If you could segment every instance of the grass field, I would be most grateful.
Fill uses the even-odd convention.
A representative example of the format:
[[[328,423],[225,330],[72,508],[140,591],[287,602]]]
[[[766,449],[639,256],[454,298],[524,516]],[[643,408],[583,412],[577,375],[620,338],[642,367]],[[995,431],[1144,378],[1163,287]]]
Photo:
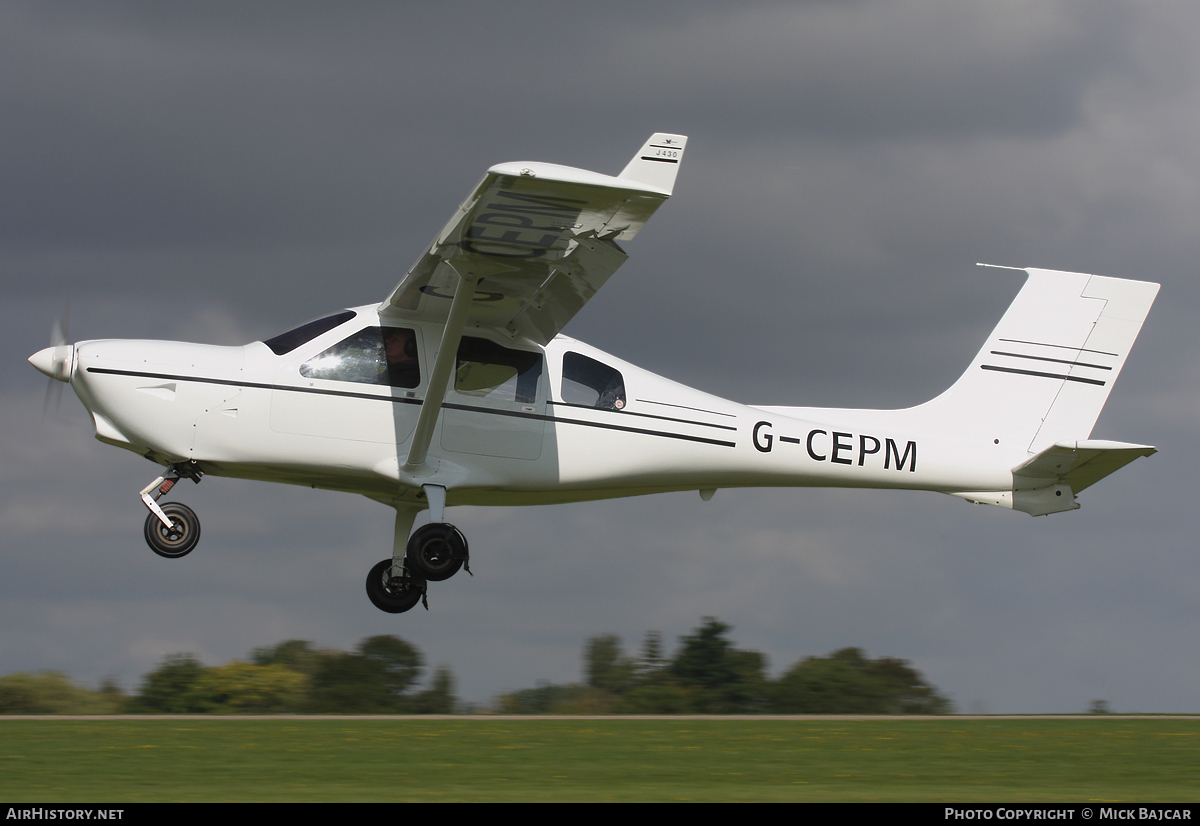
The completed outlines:
[[[518,719],[272,719],[214,718],[200,719],[0,720],[0,802],[277,801],[670,800],[711,801],[1123,801],[1192,802],[1200,800],[1200,718],[947,718],[931,719]]]

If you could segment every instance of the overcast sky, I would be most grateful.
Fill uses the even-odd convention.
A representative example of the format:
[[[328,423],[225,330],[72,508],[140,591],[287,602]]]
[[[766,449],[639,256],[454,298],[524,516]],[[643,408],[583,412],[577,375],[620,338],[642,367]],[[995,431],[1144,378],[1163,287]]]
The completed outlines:
[[[1102,698],[1118,711],[1200,712],[1200,559],[1193,469],[1200,463],[1197,335],[1200,192],[1200,8],[1184,2],[849,0],[844,2],[644,3],[0,3],[0,277],[4,282],[0,375],[0,673],[52,667],[91,682],[115,675],[128,690],[167,653],[188,651],[215,665],[290,637],[345,649],[369,634],[397,633],[455,672],[461,697],[484,702],[499,691],[580,679],[580,649],[588,635],[618,633],[632,652],[650,628],[672,641],[712,614],[733,625],[736,643],[768,654],[772,672],[847,645],[909,660],[967,712],[1075,712]],[[690,136],[674,196],[626,248],[631,258],[565,332],[673,379],[749,404],[905,407],[939,394],[963,370],[1021,285],[1020,273],[975,268],[975,262],[1081,271],[1160,282],[1163,289],[1092,436],[1160,447],[1082,494],[1082,510],[1038,518],[926,492],[723,489],[707,504],[694,493],[541,508],[451,510],[470,540],[474,573],[431,587],[430,608],[392,617],[371,607],[362,588],[367,568],[390,553],[392,511],[348,495],[210,477],[179,492],[203,520],[202,544],[186,560],[161,560],[144,545],[139,490],[157,474],[145,459],[95,441],[87,414],[66,387],[57,415],[42,416],[46,379],[26,363],[70,298],[70,338],[168,338],[234,345],[266,337],[328,310],[382,300],[490,164],[517,159],[556,162],[615,175],[654,130]]]

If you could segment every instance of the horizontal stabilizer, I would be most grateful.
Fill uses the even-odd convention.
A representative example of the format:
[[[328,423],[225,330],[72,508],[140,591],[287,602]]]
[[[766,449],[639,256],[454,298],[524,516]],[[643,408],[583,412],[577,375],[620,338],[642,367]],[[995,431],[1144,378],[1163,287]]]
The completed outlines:
[[[1140,457],[1149,456],[1156,452],[1155,447],[1102,440],[1079,440],[1055,443],[1013,469],[1013,489],[1003,491],[973,491],[955,492],[951,494],[977,504],[989,504],[1013,509],[1037,516],[1077,509],[1079,505],[1074,496],[1101,479]]]
[[[1076,494],[1140,457],[1148,457],[1157,451],[1155,447],[1102,440],[1081,440],[1069,442],[1057,442],[1014,469],[1014,490],[1041,488],[1053,483],[1066,483]]]

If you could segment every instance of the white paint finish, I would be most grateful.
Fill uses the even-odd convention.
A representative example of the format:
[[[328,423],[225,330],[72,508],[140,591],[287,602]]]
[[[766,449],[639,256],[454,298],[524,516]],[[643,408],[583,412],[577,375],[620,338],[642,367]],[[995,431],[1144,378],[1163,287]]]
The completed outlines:
[[[756,486],[822,486],[920,489],[955,493],[969,491],[977,502],[1013,489],[1013,469],[1029,458],[1023,447],[991,438],[1001,417],[988,400],[999,393],[1004,412],[1040,404],[1065,382],[980,370],[996,340],[1018,330],[1037,331],[1027,320],[1011,325],[1012,309],[956,386],[929,404],[901,411],[847,411],[812,408],[752,408],[690,389],[563,336],[544,349],[528,342],[520,346],[546,354],[536,404],[503,402],[447,391],[448,407],[435,428],[429,471],[412,477],[398,467],[420,409],[421,391],[303,378],[298,365],[336,341],[382,321],[374,307],[364,306],[354,320],[284,356],[263,355],[261,343],[226,349],[166,342],[85,342],[78,345],[83,372],[74,377],[82,399],[107,425],[97,433],[114,442],[113,430],[125,436],[131,448],[171,461],[195,458],[213,474],[281,481],[359,492],[376,498],[409,501],[421,483],[443,483],[442,459],[454,477],[450,502],[528,504],[641,494],[654,491]],[[624,410],[604,410],[561,404],[561,360],[567,351],[580,352],[622,372],[629,400]],[[1069,302],[1079,291],[1074,274],[1048,290],[1043,287],[1054,275],[1042,271],[1013,303],[1054,317],[1053,297]],[[174,402],[143,390],[175,384]],[[421,329],[422,364],[428,364],[431,330]]]
[[[687,141],[686,136],[663,133],[655,133],[622,171],[619,177],[627,181],[638,181],[661,191],[668,195],[672,192]]]
[[[1102,305],[1074,361],[1090,365],[1098,365],[1106,369],[1078,364],[1068,366],[1067,375],[1083,381],[1065,381],[1030,446],[1030,451],[1036,453],[1064,438],[1086,438],[1090,433],[1134,343],[1158,290],[1158,285],[1090,275],[1080,300]],[[1086,383],[1090,380],[1105,382],[1101,385]]]
[[[540,458],[544,443],[545,421],[535,414],[536,406],[517,403],[506,404],[477,399],[459,401],[481,409],[464,410],[456,409],[444,409],[441,427],[441,446],[446,452],[474,456],[494,456],[513,459],[536,460]],[[516,415],[497,415],[510,411]],[[522,408],[529,408],[527,414]]]
[[[394,506],[405,519],[436,490],[436,508],[463,504],[519,505],[600,499],[676,490],[699,490],[707,499],[716,488],[777,486],[916,489],[940,492],[1039,515],[1077,507],[1073,494],[1153,447],[1087,443],[1089,433],[1157,292],[1157,285],[1036,269],[958,382],[931,402],[901,411],[746,406],[681,385],[556,333],[625,257],[604,235],[632,235],[665,198],[670,182],[653,194],[654,172],[637,157],[625,171],[635,182],[546,165],[496,166],[384,304],[358,307],[351,319],[278,357],[260,341],[238,348],[154,341],[88,341],[40,352],[30,360],[51,376],[68,368],[72,386],[95,419],[97,437],[166,464],[195,461],[205,473],[355,492]],[[299,370],[306,361],[364,328],[389,325],[414,328],[421,382],[415,389],[306,377]],[[453,389],[459,333],[542,355],[544,366],[534,401],[497,401]],[[575,351],[621,374],[623,406],[566,404],[561,391],[564,355]],[[562,221],[563,203],[576,203],[574,226]],[[1030,444],[1072,454],[1066,461]],[[543,240],[531,240],[533,214]]]

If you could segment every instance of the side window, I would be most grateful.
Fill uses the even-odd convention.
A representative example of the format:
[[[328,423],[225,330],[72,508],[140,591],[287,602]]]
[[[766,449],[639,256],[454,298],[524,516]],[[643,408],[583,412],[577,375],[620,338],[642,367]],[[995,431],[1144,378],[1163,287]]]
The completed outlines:
[[[543,370],[543,359],[541,353],[508,349],[485,339],[462,337],[458,351],[454,384],[455,391],[461,394],[503,401],[531,403],[536,400],[537,384]]]
[[[626,394],[622,376],[619,371],[594,359],[575,352],[567,352],[563,358],[561,397],[566,403],[611,410],[622,410],[626,405]]]
[[[367,327],[336,344],[301,365],[299,374],[308,378],[355,382],[405,388],[416,388],[420,383],[420,377],[416,336],[412,329],[392,327]]]

